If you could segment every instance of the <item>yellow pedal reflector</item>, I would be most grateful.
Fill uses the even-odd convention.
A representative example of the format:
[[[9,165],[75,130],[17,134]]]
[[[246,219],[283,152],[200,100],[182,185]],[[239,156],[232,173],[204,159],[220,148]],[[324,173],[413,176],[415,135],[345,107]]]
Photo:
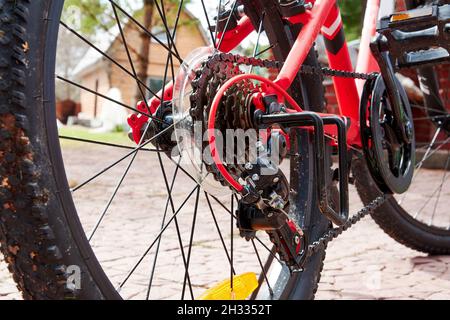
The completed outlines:
[[[230,279],[222,281],[213,287],[209,289],[198,298],[198,300],[244,300],[248,298],[258,286],[258,282],[257,277],[255,273],[246,273],[241,275],[237,275],[233,277],[233,293],[231,290],[231,283]]]
[[[433,13],[433,8],[431,7],[423,7],[425,8],[413,9],[413,10],[394,13],[391,17],[391,22],[396,22],[417,18],[421,18],[431,16]]]

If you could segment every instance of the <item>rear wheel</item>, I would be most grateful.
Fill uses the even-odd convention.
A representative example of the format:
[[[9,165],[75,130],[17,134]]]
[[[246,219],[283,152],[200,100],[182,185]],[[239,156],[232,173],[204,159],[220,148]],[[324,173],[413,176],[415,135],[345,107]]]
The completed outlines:
[[[0,188],[0,234],[1,248],[18,287],[26,299],[45,299],[196,298],[207,287],[223,279],[219,277],[251,269],[261,277],[253,298],[270,299],[312,299],[316,293],[325,253],[320,251],[309,259],[303,272],[291,273],[268,246],[266,234],[259,234],[255,241],[248,243],[229,234],[235,225],[233,221],[234,197],[223,200],[209,195],[187,176],[177,177],[186,173],[177,163],[173,164],[157,149],[142,144],[137,148],[125,144],[67,134],[68,130],[58,130],[55,109],[55,68],[58,28],[64,1],[0,0],[1,21],[0,30],[3,36],[0,42],[1,101],[0,114],[0,155],[2,184]],[[290,158],[290,173],[292,212],[309,235],[309,241],[313,242],[329,228],[330,224],[319,212],[315,196],[314,166],[310,139],[308,131],[296,131],[291,134],[293,153],[301,155]],[[298,29],[285,24],[278,13],[276,1],[242,1],[257,30],[262,20],[269,44],[278,60],[285,60]],[[155,9],[163,23],[163,32],[167,34],[167,44],[154,36],[167,56],[163,83],[174,77],[175,61],[180,57],[176,45],[183,34],[174,37],[183,16],[181,6],[158,1]],[[324,105],[322,81],[316,77],[303,76],[297,79],[292,89],[292,95],[307,109],[321,112]],[[136,77],[131,58],[129,62],[132,71],[121,62],[111,57],[112,53],[91,45],[91,49],[123,71],[123,77]],[[56,75],[59,80],[114,103],[119,102],[114,98],[82,85],[75,80]],[[120,203],[116,198],[135,161],[139,163],[132,188],[127,189]],[[100,149],[70,149],[61,139],[96,146]],[[122,52],[131,54],[122,29],[116,39],[123,43]],[[63,22],[62,26],[83,42],[89,43],[84,36]],[[112,184],[96,184],[97,178],[109,177],[118,172]],[[121,213],[123,220],[110,219],[111,230],[106,224],[111,211]],[[312,49],[306,63],[317,67],[316,53]],[[126,12],[112,1],[115,15],[126,16]],[[191,215],[177,217],[186,203]],[[157,91],[141,81],[140,87],[151,92]],[[154,214],[164,212],[162,222],[155,220]],[[76,173],[84,175],[85,179],[73,182]],[[127,21],[135,28],[141,27],[129,17]],[[208,234],[212,229],[216,240],[213,244]],[[167,19],[165,13],[171,11],[176,19]],[[210,253],[211,248],[223,252],[217,255]],[[114,148],[120,152],[110,153],[104,148]],[[117,165],[127,161],[128,165],[121,169]],[[212,20],[206,13],[205,23]],[[195,255],[195,249],[200,249],[200,256]],[[198,5],[199,12],[203,12],[203,5]],[[100,214],[91,214],[96,207]],[[104,202],[99,204],[98,199],[104,197]],[[188,189],[189,183],[193,184],[193,190]],[[96,174],[87,173],[97,169]]]

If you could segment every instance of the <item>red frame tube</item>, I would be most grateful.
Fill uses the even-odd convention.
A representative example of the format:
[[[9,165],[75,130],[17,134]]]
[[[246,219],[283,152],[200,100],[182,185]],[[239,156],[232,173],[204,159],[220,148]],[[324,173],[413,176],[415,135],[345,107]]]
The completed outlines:
[[[288,19],[292,23],[302,23],[303,26],[275,82],[285,93],[297,75],[309,52],[321,30],[325,37],[332,39],[342,30],[342,23],[336,26],[336,22],[340,12],[335,0],[310,1],[314,5],[310,11]],[[335,77],[333,80],[339,107],[338,115],[351,119],[350,128],[348,134],[348,144],[361,147],[359,131],[359,102],[364,82],[351,79],[343,79]],[[372,37],[376,31],[376,24],[380,7],[380,0],[368,0],[359,56],[356,71],[358,72],[367,73],[379,70],[376,62],[371,54],[369,45]],[[242,42],[254,29],[249,17],[242,17],[236,28],[223,34],[218,33],[218,39],[224,36],[220,48],[222,52],[229,52]],[[331,68],[349,71],[353,70],[347,46],[345,41],[338,52],[327,52]],[[159,105],[154,98],[150,101],[150,105]],[[167,84],[166,90],[170,91],[171,85]]]
[[[319,1],[316,1],[310,13],[310,17],[308,23],[304,25],[297,38],[275,82],[287,91],[297,75],[307,56],[322,28],[329,13],[332,8],[336,4],[336,0],[323,0]]]
[[[238,46],[248,35],[254,31],[253,25],[250,19],[246,16],[240,19],[236,28],[228,31],[224,33],[220,32],[217,36],[217,45],[219,45],[220,40],[223,36],[223,39],[218,50],[224,52],[228,52],[232,50]]]
[[[341,32],[343,37],[342,25],[339,8],[336,4],[336,0],[319,0],[312,1],[313,7],[311,11],[289,19],[290,22],[296,22],[304,24],[294,44],[278,77],[275,82],[286,90],[288,89],[297,75],[316,39],[321,30],[324,37],[333,40]],[[359,81],[357,86],[355,79],[345,79],[334,77],[333,80],[339,107],[338,115],[350,118],[350,127],[348,131],[348,144],[361,147],[359,112],[360,96],[364,82]],[[378,71],[377,64],[372,55],[370,49],[370,42],[373,35],[375,34],[378,15],[380,7],[380,0],[368,0],[368,5],[366,11],[365,23],[362,36],[360,53],[356,70],[360,72],[367,72]],[[339,50],[335,52],[327,51],[329,62],[331,68],[349,71],[353,70],[347,45],[344,38],[343,43]]]
[[[330,11],[321,30],[326,46],[326,50],[330,68],[338,70],[349,71],[353,71],[353,66],[343,30],[343,24],[340,12],[338,6],[334,6]],[[350,124],[358,124],[356,125],[351,125],[348,131],[347,138],[354,145],[360,145],[359,128],[359,103],[360,101],[356,85],[355,80],[350,78],[334,77],[332,78],[338,104],[338,114],[343,117],[347,117],[351,120]]]
[[[356,68],[356,72],[363,73],[379,72],[379,68],[378,64],[372,54],[370,47],[371,40],[375,36],[378,17],[380,9],[380,4],[381,0],[367,0],[367,4],[363,27],[360,45],[358,60]],[[361,97],[365,81],[363,80],[356,80],[359,96]]]

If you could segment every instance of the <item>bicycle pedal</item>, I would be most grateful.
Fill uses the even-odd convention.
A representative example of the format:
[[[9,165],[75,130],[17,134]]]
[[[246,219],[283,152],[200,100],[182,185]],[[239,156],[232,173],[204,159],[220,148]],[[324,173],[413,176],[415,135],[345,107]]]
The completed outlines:
[[[197,300],[244,300],[250,297],[251,295],[259,286],[257,277],[255,273],[245,273],[240,275],[235,275],[233,278],[233,291],[231,288],[231,280],[229,279],[223,281],[219,283],[202,294]]]
[[[430,7],[420,8],[402,12],[395,13],[380,20],[378,32],[386,38],[380,44],[380,51],[388,51],[395,62],[395,67],[400,68],[408,68],[421,66],[429,64],[436,64],[450,61],[450,5],[435,5]]]

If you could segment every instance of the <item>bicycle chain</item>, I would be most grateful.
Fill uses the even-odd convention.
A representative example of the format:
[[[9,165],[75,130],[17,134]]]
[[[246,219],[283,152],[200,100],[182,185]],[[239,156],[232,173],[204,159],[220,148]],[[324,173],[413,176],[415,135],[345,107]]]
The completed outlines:
[[[334,228],[328,231],[321,237],[310,245],[309,244],[306,256],[308,258],[319,251],[325,249],[329,243],[335,239],[354,225],[358,223],[362,219],[373,212],[385,203],[389,196],[385,194],[378,197],[363,208],[345,222],[342,226]]]
[[[224,70],[219,65],[224,63],[228,64],[232,63],[238,66],[242,65],[256,67],[260,67],[268,69],[276,69],[280,70],[284,63],[278,61],[272,60],[249,57],[228,53],[216,53],[209,58],[203,65],[201,69],[197,71],[196,87],[203,85],[208,81],[208,76],[217,71]],[[344,232],[356,224],[362,219],[373,212],[385,203],[389,196],[385,194],[375,199],[347,220],[342,226],[333,228],[328,231],[321,237],[308,246],[306,254],[306,259],[319,251],[325,249],[328,244],[339,236]],[[349,78],[367,80],[372,80],[378,77],[380,73],[362,73],[339,70],[323,67],[317,67],[304,65],[300,69],[298,73],[321,76]],[[191,102],[200,101],[203,97],[198,96],[200,90],[195,90],[191,97]],[[193,111],[191,115],[199,114],[200,110],[198,104]],[[228,80],[226,75],[221,76],[216,74],[216,78],[221,78],[223,82]],[[209,92],[209,95],[215,96],[215,92]],[[210,107],[209,103],[206,103],[206,107]],[[211,96],[208,96],[207,99],[211,100]]]
[[[238,54],[224,53],[214,53],[204,66],[204,68],[213,69],[217,63],[234,63],[238,65],[244,65],[256,67],[261,67],[269,69],[282,69],[283,63],[279,61],[242,56]],[[361,73],[350,71],[346,71],[324,67],[317,67],[304,65],[300,68],[299,73],[304,74],[313,74],[334,77],[352,78],[355,79],[370,80],[376,78],[379,74],[378,72],[368,73]]]

